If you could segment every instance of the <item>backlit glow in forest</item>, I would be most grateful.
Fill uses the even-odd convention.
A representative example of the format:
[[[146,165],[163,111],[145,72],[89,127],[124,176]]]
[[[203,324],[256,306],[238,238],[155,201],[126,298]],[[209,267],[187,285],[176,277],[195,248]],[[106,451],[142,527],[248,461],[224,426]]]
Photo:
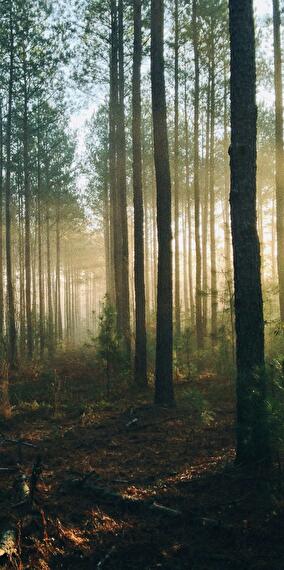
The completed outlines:
[[[284,356],[284,267],[283,2],[279,0],[0,0],[0,564],[0,568],[25,570],[100,569],[281,570],[284,566],[283,528]]]

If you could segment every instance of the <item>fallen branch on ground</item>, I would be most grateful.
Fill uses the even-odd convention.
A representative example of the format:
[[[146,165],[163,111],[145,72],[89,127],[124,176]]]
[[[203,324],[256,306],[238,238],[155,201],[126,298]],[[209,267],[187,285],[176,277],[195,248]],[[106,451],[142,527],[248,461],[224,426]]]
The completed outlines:
[[[102,568],[103,568],[104,564],[109,560],[114,552],[115,552],[116,548],[117,547],[113,546],[112,547],[108,553],[105,556],[97,565],[96,567],[97,569],[98,570]]]
[[[75,479],[67,481],[61,486],[61,490],[69,493],[70,488],[84,488],[95,494],[97,499],[108,500],[122,507],[128,508],[132,510],[140,510],[144,508],[152,510],[168,516],[180,516],[182,515],[181,511],[175,510],[159,504],[150,499],[132,498],[134,497],[123,496],[119,493],[103,486],[92,479],[93,474],[97,477],[95,473],[91,472],[79,479]]]

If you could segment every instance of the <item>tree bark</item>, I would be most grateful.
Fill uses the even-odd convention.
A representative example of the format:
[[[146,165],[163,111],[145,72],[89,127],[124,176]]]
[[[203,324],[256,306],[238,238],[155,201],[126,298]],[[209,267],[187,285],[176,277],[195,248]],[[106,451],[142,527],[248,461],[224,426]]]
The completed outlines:
[[[173,314],[172,290],[171,207],[171,185],[167,125],[167,116],[165,87],[163,41],[164,31],[164,0],[152,0],[151,5],[151,70],[152,104],[154,139],[154,151],[157,192],[157,217],[158,239],[158,269],[157,314],[156,361],[155,386],[155,403],[171,405],[174,401],[173,378]]]
[[[231,82],[231,127],[232,131],[230,152],[231,162],[231,190],[230,194],[234,265],[237,366],[237,461],[248,464],[269,459],[269,449],[265,418],[265,407],[266,387],[264,365],[264,328],[260,265],[260,250],[257,232],[256,209],[256,138],[257,118],[256,95],[255,42],[253,11],[253,0],[230,0]]]
[[[118,47],[119,77],[118,90],[119,94],[118,107],[117,138],[118,143],[117,150],[117,179],[118,203],[120,214],[121,248],[121,314],[120,318],[121,328],[121,332],[127,357],[130,359],[131,351],[130,312],[129,275],[129,256],[128,233],[127,206],[126,177],[126,147],[125,124],[125,100],[124,55],[124,27],[123,10],[124,4],[123,0],[118,0]]]
[[[4,320],[4,303],[3,280],[3,122],[2,97],[0,100],[0,355],[4,354],[3,353]]]
[[[177,340],[180,335],[181,331],[180,304],[180,259],[179,236],[179,18],[178,9],[179,5],[178,0],[175,0],[174,7],[174,25],[175,29],[174,52],[174,211],[175,245],[175,333]]]
[[[136,332],[135,339],[135,380],[138,386],[147,386],[147,366],[146,333],[145,298],[144,252],[144,218],[143,199],[142,176],[142,156],[141,133],[141,74],[142,52],[141,0],[133,0],[134,34],[133,67],[133,89],[132,93],[133,103],[132,131],[133,145],[133,180],[134,202],[134,268],[135,290],[135,328]]]
[[[25,206],[25,272],[26,312],[27,334],[27,352],[28,358],[32,358],[33,352],[33,336],[32,317],[31,294],[31,250],[30,241],[31,237],[30,222],[31,218],[30,203],[30,182],[29,159],[29,135],[28,112],[28,102],[27,65],[25,47],[24,48],[23,70],[24,76],[24,104],[23,127],[23,138],[24,144],[23,148],[24,160],[24,184]]]
[[[211,91],[210,114],[210,173],[209,182],[210,210],[210,242],[211,264],[211,341],[213,346],[215,346],[217,342],[217,318],[218,302],[217,279],[216,250],[215,216],[215,59],[214,36],[214,21],[212,17],[211,28]]]
[[[16,365],[17,357],[17,350],[15,317],[14,294],[13,282],[12,259],[11,232],[11,138],[12,116],[13,84],[14,86],[14,37],[13,24],[12,3],[10,3],[10,34],[9,32],[10,48],[9,75],[8,100],[7,125],[6,128],[6,183],[5,187],[6,207],[6,262],[7,284],[8,310],[8,360],[12,368]]]
[[[200,196],[199,173],[200,160],[199,155],[199,129],[200,107],[200,79],[199,58],[198,35],[197,5],[196,0],[193,0],[192,11],[193,40],[194,56],[194,66],[195,70],[194,83],[194,188],[195,210],[195,237],[196,259],[196,330],[197,346],[198,350],[202,349],[204,345],[202,318],[202,306],[201,273],[201,256],[200,223]]]
[[[282,76],[281,34],[281,26],[279,0],[273,0],[273,21],[274,43],[274,74],[275,96],[275,136],[276,158],[276,216],[277,238],[277,260],[279,287],[280,318],[283,323],[284,319],[284,159],[283,136],[283,99]]]

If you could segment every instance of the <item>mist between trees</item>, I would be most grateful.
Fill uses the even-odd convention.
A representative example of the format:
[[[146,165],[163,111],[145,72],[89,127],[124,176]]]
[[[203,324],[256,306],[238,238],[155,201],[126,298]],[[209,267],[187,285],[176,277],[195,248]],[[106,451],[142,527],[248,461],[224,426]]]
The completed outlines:
[[[154,379],[156,404],[174,403],[173,380],[193,378],[206,369],[233,379],[237,369],[240,385],[264,365],[263,329],[265,320],[267,357],[282,355],[284,307],[283,119],[280,14],[277,0],[273,1],[273,18],[256,21],[256,64],[252,1],[243,2],[252,28],[239,31],[244,44],[238,45],[235,35],[244,15],[232,0],[229,33],[229,13],[226,0],[161,1],[83,0],[74,3],[2,0],[0,22],[1,59],[0,120],[0,332],[2,360],[15,370],[23,360],[52,359],[58,352],[90,345],[106,364],[108,383],[112,362],[119,354],[129,372],[129,381],[144,389]],[[96,110],[84,126],[85,142],[77,147],[76,134],[68,126],[70,118],[95,102]],[[276,103],[271,106],[269,96],[259,100],[256,133],[255,90],[264,95],[275,93]],[[233,258],[235,266],[236,306],[240,313],[235,314]],[[243,97],[237,92],[244,76]],[[233,225],[230,217],[230,187]]]

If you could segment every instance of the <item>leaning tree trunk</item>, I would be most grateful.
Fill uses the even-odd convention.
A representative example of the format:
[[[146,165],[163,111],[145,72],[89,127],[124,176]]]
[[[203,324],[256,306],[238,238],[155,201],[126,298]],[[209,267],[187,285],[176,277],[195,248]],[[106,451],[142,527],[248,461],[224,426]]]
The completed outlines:
[[[139,386],[143,386],[147,385],[147,364],[146,341],[145,289],[144,262],[144,221],[143,200],[142,177],[142,155],[141,132],[141,78],[142,44],[141,7],[141,0],[133,0],[134,20],[134,40],[133,63],[133,119],[132,129],[133,145],[133,179],[134,201],[134,268],[135,290],[135,328],[136,332],[135,339],[135,381]]]
[[[269,456],[265,417],[265,404],[266,389],[264,367],[264,328],[260,265],[260,250],[257,232],[256,209],[256,136],[257,118],[256,95],[255,42],[253,11],[253,0],[230,0],[231,82],[231,145],[230,149],[231,165],[231,191],[230,195],[234,264],[235,300],[237,355],[237,460],[248,465],[260,460],[267,460]]]
[[[167,118],[164,69],[163,39],[164,23],[164,0],[152,0],[151,5],[151,69],[152,103],[154,138],[154,151],[157,192],[157,218],[158,240],[158,274],[156,360],[155,391],[155,403],[160,404],[170,404],[174,403],[173,380],[173,345],[172,260],[171,239],[171,185],[167,125]]]
[[[282,68],[281,45],[281,24],[280,17],[279,0],[273,0],[273,19],[274,41],[274,73],[275,95],[275,135],[276,157],[276,209],[277,231],[277,240],[278,248],[277,259],[279,286],[280,316],[282,323],[284,320],[284,159],[283,136],[283,109]]]

